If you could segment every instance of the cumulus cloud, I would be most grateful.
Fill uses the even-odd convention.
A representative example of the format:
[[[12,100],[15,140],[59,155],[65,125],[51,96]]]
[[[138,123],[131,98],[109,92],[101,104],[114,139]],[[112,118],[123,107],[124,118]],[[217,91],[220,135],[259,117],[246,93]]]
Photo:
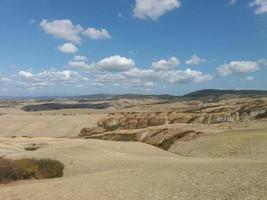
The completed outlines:
[[[148,81],[144,79],[136,78],[130,78],[126,76],[122,73],[114,73],[112,74],[98,74],[96,78],[95,83],[100,84],[103,86],[109,85],[118,87],[127,88],[133,88],[138,89],[145,90],[149,88],[153,88],[155,85],[156,84],[152,81]]]
[[[267,61],[263,59],[255,61],[233,61],[229,63],[224,64],[217,69],[220,76],[227,76],[231,74],[242,75],[244,74],[259,71],[262,66],[267,65]]]
[[[89,38],[97,40],[98,39],[109,39],[111,38],[111,34],[105,29],[98,30],[98,29],[91,27],[89,27],[85,29],[81,26],[79,25],[74,25],[71,20],[67,19],[49,21],[45,19],[41,21],[40,26],[43,30],[45,33],[49,34],[58,39],[61,39],[66,40],[75,44],[80,44],[83,36],[89,37]]]
[[[229,5],[235,5],[236,4],[238,0],[229,0],[228,6]]]
[[[127,71],[134,68],[135,67],[135,63],[132,59],[124,57],[117,55],[113,56],[110,57],[106,58],[105,58],[96,63],[95,66],[98,71],[113,72],[118,72]]]
[[[162,59],[156,62],[153,62],[152,65],[152,69],[156,71],[168,71],[173,70],[179,66],[180,62],[176,57],[172,57],[167,60]]]
[[[253,81],[254,79],[254,77],[250,76],[246,77],[245,76],[244,81]]]
[[[18,72],[19,81],[18,84],[23,87],[28,88],[34,89],[48,86],[57,85],[71,85],[76,84],[82,82],[88,81],[88,79],[77,72],[73,71],[66,70],[62,71],[51,69],[52,70],[47,70],[39,73],[33,74],[32,72],[26,71],[23,70]]]
[[[3,76],[0,75],[0,89],[3,90],[7,90],[7,88],[6,87],[12,83],[12,80]]]
[[[77,52],[78,50],[78,48],[74,45],[71,43],[65,43],[65,44],[58,46],[58,50],[64,53],[72,54]]]
[[[150,88],[151,86],[151,88],[155,86],[155,83],[151,81],[148,81],[144,83],[144,86],[148,88]]]
[[[75,61],[87,61],[88,60],[86,56],[76,55],[75,55],[73,59]]]
[[[45,19],[41,21],[40,26],[45,32],[46,33],[51,35],[55,37],[55,38],[62,39],[69,41],[73,43],[78,44],[82,41],[81,40],[80,34],[82,30],[82,27],[79,25],[73,25],[73,23],[68,19],[59,20],[55,20],[50,22]]]
[[[135,63],[132,59],[117,55],[102,59],[96,63],[88,64],[83,61],[77,61],[73,60],[68,63],[72,67],[77,67],[83,70],[96,74],[97,78],[96,81],[102,84],[106,83],[115,84],[120,84],[125,83],[124,86],[128,84],[133,85],[138,83],[138,85],[143,84],[147,86],[154,86],[156,82],[160,81],[164,81],[170,83],[197,83],[212,80],[214,76],[207,74],[203,74],[202,72],[189,69],[181,70],[176,70],[180,63],[176,57],[172,57],[168,59],[163,59],[152,63],[151,68],[143,69],[136,67]]]
[[[148,81],[155,81],[160,79],[161,77],[161,72],[157,72],[152,69],[143,69],[136,68],[132,69],[123,73],[123,75],[130,79],[136,79]]]
[[[98,73],[116,73],[121,72],[128,71],[134,68],[135,66],[135,62],[130,58],[123,57],[118,55],[114,55],[116,56],[111,56],[103,59],[95,63],[88,64],[85,60],[79,60],[77,57],[70,61],[68,62],[69,66],[73,67],[77,67],[83,70]]]
[[[134,11],[134,16],[141,19],[145,19],[149,18],[153,20],[157,20],[159,17],[163,15],[167,12],[171,11],[176,8],[179,8],[182,4],[180,0],[136,0]]]
[[[74,61],[70,61],[68,62],[69,66],[74,67],[82,69],[80,70],[92,71],[95,69],[93,68],[95,67],[91,66],[84,61],[80,61],[72,60]]]
[[[139,69],[135,68],[135,69],[122,73],[128,78],[137,79],[145,81],[160,81],[158,80],[165,81],[171,83],[186,83],[184,84],[191,83],[198,83],[208,81],[213,79],[213,76],[208,74],[203,74],[202,72],[189,69],[172,71],[155,71],[151,69]]]
[[[96,82],[98,82],[104,84],[117,84],[119,82],[121,83],[127,81],[126,77],[119,73],[114,73],[116,74],[98,74],[96,77]]]
[[[105,29],[98,30],[94,28],[89,28],[83,31],[83,35],[89,37],[91,39],[97,40],[100,39],[111,39],[111,36],[109,32]]]
[[[186,60],[186,64],[191,65],[196,65],[206,62],[206,59],[200,57],[194,54],[195,55],[192,55],[190,59]]]
[[[5,77],[0,76],[0,82],[2,83],[11,81],[11,80]]]
[[[267,13],[267,0],[253,0],[249,5],[252,7],[256,7],[255,14],[262,14]]]
[[[19,71],[18,75],[19,73],[19,77],[20,76],[24,78],[30,78],[34,76],[30,71],[25,71],[21,70],[23,71]]]
[[[196,71],[188,68],[183,70],[177,70],[180,62],[176,57],[172,57],[168,59],[162,59],[156,62],[152,63],[150,68],[143,69],[137,67],[133,59],[124,57],[122,56],[116,55],[108,57],[96,62],[89,64],[85,61],[79,61],[79,59],[74,59],[69,62],[69,66],[79,68],[85,72],[89,72],[90,76],[95,76],[95,79],[92,80],[93,84],[99,86],[113,86],[125,88],[136,88],[140,87],[147,88],[153,88],[156,84],[161,82],[165,82],[169,84],[181,83],[183,84],[198,83],[212,80],[214,77],[209,74],[205,74],[199,71]]]
[[[74,86],[87,88],[88,87],[117,87],[125,89],[149,90],[162,83],[173,84],[185,84],[198,83],[212,80],[213,76],[209,74],[205,74],[199,71],[193,70],[189,68],[177,70],[179,63],[178,59],[174,57],[165,60],[163,59],[152,63],[150,68],[137,68],[133,59],[115,55],[103,59],[95,63],[88,64],[86,57],[80,56],[74,56],[73,58],[69,63],[69,67],[79,68],[85,71],[87,76],[85,76],[75,71],[67,70],[60,71],[55,69],[51,69],[37,73],[25,70],[18,71],[17,86],[30,90],[52,86],[65,86],[74,87]]]
[[[172,72],[165,75],[166,80],[170,82],[171,83],[186,83],[184,84],[193,83],[197,83],[209,81],[213,79],[214,78],[212,75],[208,74],[203,74],[202,72],[193,70],[189,68],[185,70]]]
[[[0,75],[0,91],[7,91],[8,89],[8,88],[12,82],[12,80],[8,78],[4,77]]]

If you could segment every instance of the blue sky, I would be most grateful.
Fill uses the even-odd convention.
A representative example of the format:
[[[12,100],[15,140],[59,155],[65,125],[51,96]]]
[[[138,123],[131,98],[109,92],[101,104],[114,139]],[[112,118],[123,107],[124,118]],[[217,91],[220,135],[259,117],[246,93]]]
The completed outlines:
[[[178,95],[205,88],[230,89],[267,89],[267,0],[205,0],[201,1],[191,0],[56,0],[0,0],[0,96],[9,96],[78,95],[98,93],[138,93],[169,94]]]

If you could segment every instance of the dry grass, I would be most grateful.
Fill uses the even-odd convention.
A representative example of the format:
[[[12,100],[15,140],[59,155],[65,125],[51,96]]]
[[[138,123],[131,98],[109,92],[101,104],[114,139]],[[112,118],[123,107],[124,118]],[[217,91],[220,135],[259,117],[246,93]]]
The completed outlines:
[[[3,158],[0,158],[0,183],[7,183],[11,181],[21,180],[34,179],[43,179],[61,177],[63,176],[64,165],[60,162],[56,160],[46,159],[34,159],[24,158],[15,160]]]

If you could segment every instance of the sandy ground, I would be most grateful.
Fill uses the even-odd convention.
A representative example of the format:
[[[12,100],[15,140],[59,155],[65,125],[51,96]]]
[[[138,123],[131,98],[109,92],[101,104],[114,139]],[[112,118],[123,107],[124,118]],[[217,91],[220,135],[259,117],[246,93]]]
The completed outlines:
[[[24,181],[0,186],[0,200],[52,200],[56,199],[77,200],[118,200],[134,200],[138,199],[143,200],[151,199],[160,200],[164,199],[173,200],[185,199],[208,200],[221,199],[234,200],[238,199],[255,200],[265,200],[267,196],[267,160],[233,159],[185,158],[159,149],[146,144],[129,142],[102,141],[98,140],[66,139],[38,138],[29,139],[27,138],[1,138],[0,154],[10,157],[41,157],[58,159],[64,163],[66,167],[64,177],[56,179],[33,181]],[[25,151],[23,148],[34,143],[43,147],[33,152]]]
[[[224,157],[231,158],[237,158],[261,160],[267,160],[267,129],[251,129],[247,130],[242,130],[226,131],[222,133],[216,134],[206,134],[200,137],[196,140],[186,141],[176,141],[174,145],[168,150],[179,155],[190,157],[213,158],[220,158]]]
[[[4,115],[0,115],[0,136],[32,136],[36,137],[40,136],[53,137],[66,137],[77,136],[82,128],[87,127],[96,127],[97,121],[105,116],[104,114],[98,114],[90,115],[92,114],[66,115],[38,115],[22,114],[18,115],[14,114],[6,114]]]
[[[53,200],[57,199],[68,200],[267,200],[267,120],[238,123],[225,123],[213,125],[195,124],[180,124],[164,125],[156,128],[180,127],[197,130],[204,132],[202,136],[195,140],[185,141],[177,141],[168,152],[146,144],[134,142],[124,142],[78,139],[68,137],[77,136],[83,127],[95,127],[98,120],[104,118],[108,112],[115,112],[111,110],[91,110],[87,109],[79,110],[62,110],[27,113],[20,109],[21,104],[0,108],[0,156],[5,156],[11,158],[32,157],[57,159],[65,164],[64,177],[56,179],[21,181],[0,186],[0,200]],[[133,108],[130,103],[140,103],[122,100],[119,104],[130,106],[117,111],[166,111],[174,107],[178,109],[185,107],[184,103],[178,103],[158,105],[143,105]],[[23,149],[33,145],[41,147],[37,150],[32,152]],[[18,136],[31,136],[34,138],[27,138]]]

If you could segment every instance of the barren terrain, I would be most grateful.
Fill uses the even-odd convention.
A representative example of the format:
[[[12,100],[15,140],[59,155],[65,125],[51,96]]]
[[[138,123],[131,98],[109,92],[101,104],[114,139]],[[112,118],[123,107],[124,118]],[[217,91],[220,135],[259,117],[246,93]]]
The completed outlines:
[[[79,102],[62,100],[56,100],[52,102],[37,102],[32,100],[14,101],[2,101],[0,109],[0,155],[9,158],[31,157],[35,158],[49,158],[61,161],[65,166],[64,177],[55,179],[22,181],[15,182],[0,186],[0,199],[7,200],[19,200],[30,199],[34,200],[73,199],[87,199],[98,200],[119,199],[123,200],[150,199],[182,200],[186,199],[207,200],[219,199],[226,200],[244,199],[249,200],[267,200],[267,122],[266,118],[267,98],[232,98],[214,102],[190,101],[167,101],[151,99],[122,99],[97,101],[88,103],[108,103],[109,107],[92,109],[75,107],[70,109],[40,110],[33,112],[23,110],[23,106],[40,105],[45,103],[68,104],[79,104]],[[34,151],[28,151],[24,149],[33,146],[39,148]]]

